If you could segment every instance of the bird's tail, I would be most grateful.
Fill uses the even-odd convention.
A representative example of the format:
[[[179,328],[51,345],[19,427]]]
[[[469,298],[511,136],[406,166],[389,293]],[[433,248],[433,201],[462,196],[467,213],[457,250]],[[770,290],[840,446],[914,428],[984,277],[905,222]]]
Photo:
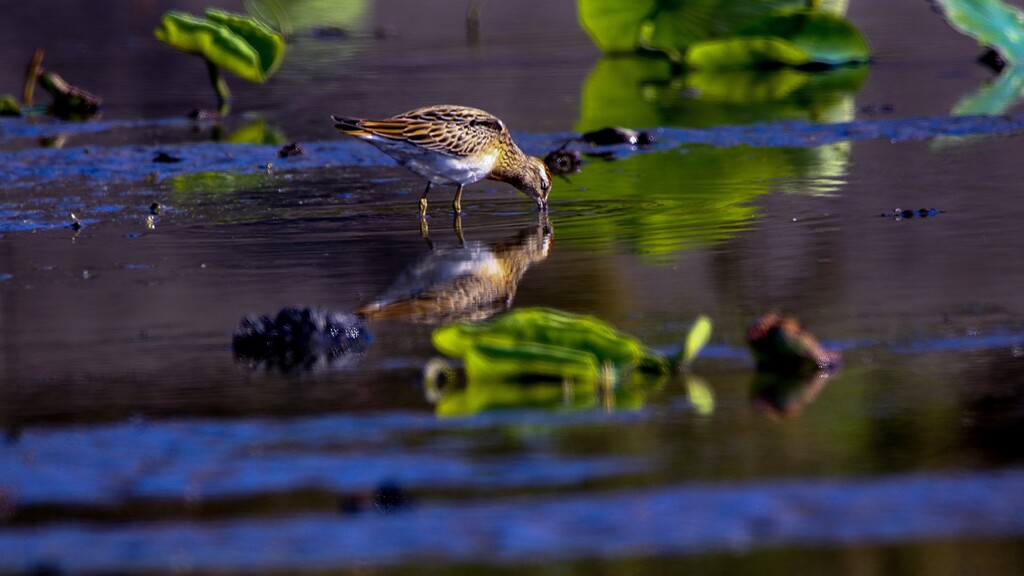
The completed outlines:
[[[359,137],[367,137],[372,135],[371,133],[362,128],[362,119],[336,116],[331,116],[335,123],[335,127],[340,131],[347,134]]]

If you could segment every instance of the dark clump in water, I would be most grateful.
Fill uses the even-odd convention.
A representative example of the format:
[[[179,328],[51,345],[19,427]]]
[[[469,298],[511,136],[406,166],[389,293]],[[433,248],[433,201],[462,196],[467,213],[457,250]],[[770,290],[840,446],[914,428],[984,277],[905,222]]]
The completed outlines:
[[[977,60],[978,63],[987,67],[997,73],[1001,73],[1007,64],[1006,60],[999,52],[989,47]]]
[[[747,338],[748,344],[757,362],[759,371],[783,374],[797,374],[838,368],[840,359],[838,352],[826,350],[811,333],[802,328],[798,320],[791,316],[783,315],[776,311],[770,311],[756,320],[747,330]]]
[[[891,217],[897,220],[909,219],[914,217],[923,218],[936,216],[945,212],[932,208],[926,209],[924,208],[916,210],[895,208],[892,213],[883,213],[879,215],[883,217]]]
[[[609,127],[594,131],[585,133],[580,136],[581,141],[595,145],[606,145],[625,144],[642,146],[651,144],[655,142],[654,136],[647,132],[618,127]]]
[[[296,368],[311,369],[321,367],[338,368],[344,365],[357,354],[365,350],[370,340],[370,335],[362,321],[353,314],[332,312],[319,308],[288,307],[281,310],[274,319],[266,315],[257,317],[251,316],[244,318],[233,336],[233,348],[236,359],[250,362],[253,368],[261,366],[289,371]]]
[[[582,163],[582,159],[580,153],[574,150],[568,150],[565,145],[551,152],[545,156],[543,160],[551,172],[556,175],[562,175],[575,173],[579,173]]]
[[[165,152],[159,151],[152,161],[156,163],[177,163],[182,161],[180,157],[173,156]]]
[[[292,142],[282,147],[277,153],[277,157],[285,158],[305,154],[305,149],[301,145],[296,142]]]
[[[398,512],[408,509],[411,504],[410,499],[402,488],[396,483],[389,481],[384,481],[372,493],[350,494],[340,497],[338,505],[340,512],[347,514],[358,514],[371,508],[379,512],[387,514]]]

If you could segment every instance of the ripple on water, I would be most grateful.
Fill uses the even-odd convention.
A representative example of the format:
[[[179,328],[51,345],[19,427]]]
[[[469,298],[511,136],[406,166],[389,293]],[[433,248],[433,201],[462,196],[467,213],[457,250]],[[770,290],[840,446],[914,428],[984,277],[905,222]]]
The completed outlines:
[[[907,475],[858,480],[799,480],[717,485],[673,485],[659,488],[552,497],[522,497],[496,501],[420,504],[393,514],[304,514],[259,520],[243,519],[208,523],[194,522],[133,523],[99,529],[78,523],[60,523],[40,529],[8,529],[0,534],[0,569],[13,570],[44,560],[73,571],[166,570],[169,557],[199,571],[352,568],[369,563],[377,565],[411,564],[420,561],[531,563],[581,558],[616,558],[656,553],[678,555],[744,551],[766,547],[892,543],[969,535],[973,539],[1024,535],[1024,470],[950,475]]]

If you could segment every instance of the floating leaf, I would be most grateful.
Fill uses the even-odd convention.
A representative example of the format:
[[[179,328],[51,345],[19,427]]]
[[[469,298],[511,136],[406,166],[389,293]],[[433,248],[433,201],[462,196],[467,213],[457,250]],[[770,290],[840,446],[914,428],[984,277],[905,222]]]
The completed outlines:
[[[579,352],[591,356],[596,365],[611,364],[621,369],[637,367],[667,372],[667,365],[648,358],[650,354],[638,340],[615,329],[606,323],[594,317],[572,314],[545,308],[518,308],[496,317],[490,321],[483,324],[455,323],[436,329],[431,337],[435,347],[442,353],[455,358],[465,358],[482,344],[493,346],[524,347],[536,345]]]
[[[860,32],[845,18],[832,14],[810,10],[781,12],[764,18],[740,31],[733,37],[699,42],[690,47],[685,56],[686,65],[696,69],[742,68],[756,68],[772,65],[803,66],[814,63],[832,66],[867,61],[870,56],[870,49]]]
[[[977,39],[980,45],[995,48],[1007,62],[1012,64],[1024,61],[1024,13],[1019,9],[1000,0],[933,0],[941,8],[949,24],[959,32]]]
[[[715,399],[714,394],[711,388],[704,379],[693,375],[687,375],[685,379],[688,398],[691,405],[697,413],[703,416],[711,415],[714,411],[715,405]]]
[[[670,370],[668,362],[645,347],[636,339],[591,316],[577,315],[544,308],[523,308],[510,311],[482,324],[456,323],[435,329],[432,339],[435,347],[445,355],[465,359],[467,378],[471,381],[482,379],[509,381],[548,381],[565,379],[592,383],[602,381],[613,383],[621,376],[637,371],[649,374],[667,375]]]
[[[282,131],[272,126],[267,125],[265,121],[261,120],[255,120],[236,130],[225,139],[226,143],[238,144],[277,145],[284,143],[287,139]]]
[[[738,36],[765,37],[774,37],[786,40],[807,54],[812,62],[831,65],[865,62],[870,58],[870,49],[866,40],[857,28],[843,16],[817,10],[804,9],[776,12],[739,31]]]
[[[636,410],[643,406],[645,391],[652,389],[650,378],[641,382],[630,381],[627,385],[617,386],[611,389],[596,382],[575,381],[571,382],[533,382],[526,386],[521,383],[489,379],[447,383],[443,387],[431,386],[427,397],[435,406],[435,411],[438,417],[453,417],[466,416],[485,411],[517,409],[572,410],[601,409]]]
[[[271,28],[279,31],[287,37],[295,35],[325,30],[338,31],[342,34],[366,32],[371,20],[371,0],[346,0],[342,2],[335,0],[242,0],[247,12]]]
[[[582,26],[604,52],[628,52],[640,49],[653,49],[662,51],[677,59],[692,43],[702,40],[731,36],[741,29],[778,10],[806,6],[806,0],[774,0],[757,2],[720,0],[577,0],[578,14]]]
[[[642,26],[649,18],[657,3],[655,0],[622,1],[618,0],[578,0],[578,17],[582,26],[590,35],[599,48],[605,52],[628,52],[637,49],[640,45]]]
[[[154,32],[157,39],[183,52],[199,55],[217,67],[227,70],[248,81],[262,83],[267,80],[269,67],[262,63],[260,53],[244,38],[228,27],[220,23],[199,18],[183,12],[169,11],[162,17],[160,25]],[[279,62],[280,54],[271,60],[275,67]],[[280,45],[283,54],[283,38]]]
[[[0,99],[0,116],[21,116],[22,114],[20,107],[15,97],[8,95],[3,95]]]
[[[644,0],[634,1],[612,0],[577,0],[580,23],[604,52],[627,52],[646,48],[662,51],[674,60],[683,60],[689,66],[699,68],[759,67],[767,64],[799,66],[814,63],[831,65],[866,61],[869,56],[868,46],[860,32],[842,16],[846,2],[838,1],[815,3],[808,10],[806,1],[728,2],[721,0]]]
[[[259,57],[259,64],[262,70],[264,78],[268,78],[276,71],[282,60],[285,49],[285,42],[283,37],[263,24],[250,17],[221,10],[210,8],[205,13],[208,20],[222,25],[230,30],[249,44]]]
[[[697,356],[709,340],[712,330],[712,322],[707,316],[701,315],[697,319],[687,336],[683,351],[682,362],[684,366],[690,364]]]
[[[791,42],[779,38],[769,37],[735,37],[695,43],[685,54],[685,64],[694,69],[761,68],[773,64],[781,64],[791,66],[804,66],[812,61],[811,56]]]
[[[546,308],[518,308],[480,324],[455,323],[436,329],[432,341],[443,354],[464,359],[465,381],[460,380],[449,362],[433,360],[425,366],[423,381],[428,399],[437,404],[438,415],[466,414],[485,409],[529,405],[595,405],[598,401],[605,410],[617,407],[634,408],[642,404],[642,390],[665,383],[670,372],[670,362],[646,348],[636,339],[591,316],[577,315]],[[701,315],[690,332],[686,346],[689,360],[695,357],[710,335],[710,320]],[[689,394],[698,413],[705,414],[713,410],[714,398],[706,384],[695,378]]]
[[[671,126],[704,127],[797,119],[812,122],[830,121],[841,122],[853,119],[846,113],[854,94],[864,82],[869,70],[868,66],[847,66],[815,72],[791,68],[770,70],[732,69],[694,70],[678,74],[674,73],[670,62],[662,58],[640,57],[606,57],[598,61],[584,83],[581,92],[580,118],[575,129],[584,132],[611,126],[624,126],[636,129]]]
[[[508,382],[565,381],[590,383],[599,381],[601,375],[601,369],[594,355],[586,351],[528,342],[517,342],[504,339],[485,339],[477,340],[465,356],[465,370],[468,381],[495,380]]]

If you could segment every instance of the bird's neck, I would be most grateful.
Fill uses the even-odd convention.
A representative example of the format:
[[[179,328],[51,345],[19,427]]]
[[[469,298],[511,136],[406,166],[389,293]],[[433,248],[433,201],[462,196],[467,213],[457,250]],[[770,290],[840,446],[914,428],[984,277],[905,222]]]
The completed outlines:
[[[512,141],[503,143],[502,153],[498,157],[497,161],[491,172],[491,179],[497,180],[514,184],[523,182],[525,178],[527,168],[529,165],[526,154],[521,151]]]

